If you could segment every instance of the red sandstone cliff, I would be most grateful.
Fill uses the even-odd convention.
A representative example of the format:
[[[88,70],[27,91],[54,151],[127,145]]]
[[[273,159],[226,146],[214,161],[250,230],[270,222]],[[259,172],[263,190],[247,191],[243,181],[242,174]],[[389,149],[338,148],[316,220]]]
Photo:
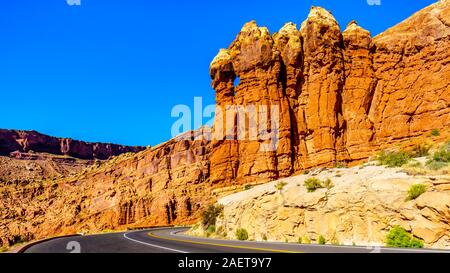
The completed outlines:
[[[211,183],[238,183],[283,177],[308,168],[340,162],[351,163],[366,159],[382,148],[403,145],[405,141],[412,143],[414,139],[429,133],[434,128],[448,130],[450,123],[450,2],[445,0],[424,9],[403,22],[372,39],[370,33],[352,21],[342,33],[331,13],[319,7],[313,7],[307,19],[298,30],[295,24],[289,23],[272,36],[267,29],[252,22],[246,24],[228,49],[222,49],[211,64],[210,72],[216,94],[217,105],[224,107],[228,105],[278,105],[280,109],[279,145],[275,152],[261,152],[259,140],[250,141],[214,140],[211,158]],[[233,83],[235,77],[240,77],[240,83],[235,87]]]

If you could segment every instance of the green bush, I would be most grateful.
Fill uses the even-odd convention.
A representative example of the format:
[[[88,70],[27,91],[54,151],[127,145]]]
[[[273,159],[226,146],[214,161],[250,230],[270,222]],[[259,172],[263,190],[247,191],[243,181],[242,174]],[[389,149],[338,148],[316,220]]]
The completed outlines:
[[[386,240],[386,246],[391,247],[412,248],[423,248],[423,241],[418,239],[414,237],[410,234],[403,228],[399,226],[394,226],[389,232],[387,235]]]
[[[320,179],[313,177],[305,180],[304,184],[307,189],[308,192],[313,192],[318,189],[321,188],[325,188],[330,189],[334,186],[330,178],[325,179],[327,180],[321,181]]]
[[[382,151],[376,158],[380,165],[385,165],[389,167],[400,167],[406,164],[411,158],[409,154],[403,151],[393,152],[386,151]]]
[[[431,132],[431,136],[440,136],[440,131],[437,129],[433,129]]]
[[[216,227],[213,225],[212,225],[208,227],[206,231],[207,237],[208,237],[216,232]]]
[[[311,242],[311,240],[308,235],[304,235],[301,239],[302,239],[302,244],[310,244]]]
[[[237,239],[243,241],[248,240],[248,233],[245,229],[241,228],[240,228],[238,229],[237,229],[235,234]]]
[[[207,229],[211,226],[215,226],[216,224],[216,220],[219,215],[222,214],[223,210],[223,206],[219,205],[210,205],[207,210],[203,212],[202,217],[202,223],[203,227]]]
[[[278,182],[275,186],[276,189],[280,191],[284,188],[285,185],[286,187],[287,183],[285,182],[282,181]]]
[[[429,160],[426,162],[426,166],[428,169],[435,170],[439,170],[448,166],[448,163],[439,161]]]
[[[253,187],[250,185],[245,185],[244,188],[244,190],[249,190]]]
[[[321,180],[317,179],[319,178],[312,177],[305,180],[304,184],[307,189],[308,192],[314,192],[316,189],[323,188]]]
[[[408,200],[413,200],[417,198],[421,195],[426,192],[426,186],[422,184],[413,184],[415,185],[411,185],[408,191],[407,201]]]
[[[302,244],[302,237],[299,237],[297,242],[299,243],[297,244]]]
[[[450,148],[445,146],[441,147],[439,150],[434,153],[432,159],[433,161],[442,162],[446,162],[446,163],[450,162]]]
[[[429,169],[434,170],[438,170],[447,167],[449,162],[450,162],[450,146],[447,142],[447,144],[443,145],[439,150],[435,151],[433,155],[431,157],[426,163],[426,165]]]
[[[323,245],[327,244],[326,243],[326,240],[324,236],[320,235],[318,239],[318,244]]]

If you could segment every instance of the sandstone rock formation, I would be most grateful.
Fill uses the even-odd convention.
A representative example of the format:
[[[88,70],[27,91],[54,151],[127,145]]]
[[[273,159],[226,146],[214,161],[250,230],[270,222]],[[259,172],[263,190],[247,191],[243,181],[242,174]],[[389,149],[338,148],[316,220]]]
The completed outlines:
[[[144,150],[144,147],[133,147],[113,144],[97,143],[89,143],[66,138],[57,138],[41,134],[35,131],[24,131],[0,129],[0,155],[8,156],[13,152],[27,152],[32,151],[38,153],[47,153],[57,155],[65,155],[81,159],[96,159],[105,160],[112,156],[130,152],[138,152]]]
[[[210,72],[217,103],[224,109],[231,105],[247,106],[275,105],[280,108],[279,141],[277,150],[269,152],[261,151],[262,142],[258,140],[242,141],[215,139],[211,155],[212,183],[238,184],[284,177],[312,167],[335,164],[339,162],[352,164],[364,160],[383,148],[409,145],[435,128],[447,132],[450,125],[450,5],[448,1],[439,1],[414,15],[400,24],[373,38],[369,32],[352,21],[343,32],[330,12],[315,6],[299,29],[292,23],[288,23],[278,32],[271,35],[267,29],[252,22],[246,24],[228,49],[222,49],[211,64]],[[228,121],[238,126],[235,115]],[[234,87],[233,82],[237,76],[241,81]],[[219,128],[223,120],[218,120],[214,126]]]
[[[279,181],[269,183],[219,199],[219,203],[224,205],[223,217],[218,219],[216,229],[223,229],[229,239],[235,239],[235,233],[238,228],[245,228],[249,234],[249,239],[261,241],[265,240],[296,243],[300,237],[305,242],[317,243],[318,237],[322,235],[329,244],[334,244],[374,246],[384,246],[387,232],[395,225],[399,225],[423,240],[427,247],[450,248],[450,176],[428,177],[410,176],[395,169],[388,169],[378,166],[368,166],[362,169],[358,167],[346,169],[331,169],[320,173],[315,177],[323,180],[330,178],[335,187],[328,189],[319,189],[311,193],[307,192],[303,182],[312,175],[293,176],[282,180],[287,185],[280,191],[274,187]],[[427,186],[427,191],[415,200],[406,201],[407,191],[412,184],[422,184]]]

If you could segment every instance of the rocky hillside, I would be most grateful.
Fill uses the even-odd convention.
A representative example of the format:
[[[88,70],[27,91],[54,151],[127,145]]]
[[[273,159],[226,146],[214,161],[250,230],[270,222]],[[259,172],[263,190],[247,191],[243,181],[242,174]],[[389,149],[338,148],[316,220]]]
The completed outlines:
[[[55,235],[82,232],[101,232],[102,230],[123,229],[130,227],[190,223],[198,218],[202,205],[211,201],[210,186],[207,182],[209,175],[209,149],[206,141],[202,140],[191,141],[184,135],[152,148],[138,153],[124,154],[105,162],[98,161],[92,166],[77,173],[52,179],[33,180],[26,183],[5,183],[0,186],[0,241],[2,245],[11,245],[17,242],[31,240]]]
[[[450,248],[450,175],[423,175],[415,176],[409,175],[400,168],[386,168],[382,166],[370,165],[343,169],[331,169],[311,174],[295,176],[272,182],[222,198],[218,202],[224,206],[223,216],[217,220],[216,230],[220,230],[230,239],[236,239],[235,235],[237,228],[243,228],[248,232],[250,240],[288,242],[317,243],[319,236],[323,236],[328,244],[359,245],[373,245],[384,246],[387,234],[392,227],[398,225],[424,241],[426,247],[443,248]],[[331,182],[329,189],[321,188],[309,193],[304,182],[312,178]],[[407,200],[409,187],[416,184],[425,185],[427,191],[414,200]],[[281,182],[284,187],[277,187]]]
[[[52,235],[140,226],[194,223],[207,205],[216,201],[218,192],[250,183],[260,183],[285,177],[320,166],[340,164],[355,164],[368,158],[381,149],[413,146],[434,130],[439,128],[441,140],[450,135],[450,26],[449,22],[450,0],[441,0],[375,38],[352,21],[343,33],[333,16],[326,10],[315,7],[300,28],[290,23],[274,34],[252,22],[246,24],[228,49],[221,50],[211,64],[210,72],[218,106],[278,105],[280,109],[279,141],[276,151],[261,152],[261,141],[248,140],[242,141],[204,138],[211,132],[204,128],[135,154],[124,154],[71,175],[22,183],[6,183],[0,187],[0,240],[3,245]],[[6,141],[0,143],[2,153],[35,151],[82,158],[107,158],[116,151],[126,151],[119,147],[85,144],[69,140],[46,138],[36,133],[4,132]],[[214,125],[213,135],[223,128],[218,118]],[[237,77],[241,80],[238,85],[233,85]]]

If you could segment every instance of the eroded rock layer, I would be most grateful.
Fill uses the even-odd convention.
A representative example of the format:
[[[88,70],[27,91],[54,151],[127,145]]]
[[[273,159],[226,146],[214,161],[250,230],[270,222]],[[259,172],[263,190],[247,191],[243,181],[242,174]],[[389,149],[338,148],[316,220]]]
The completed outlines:
[[[250,139],[238,141],[225,139],[215,140],[211,158],[212,174],[212,183],[243,183],[287,176],[308,168],[339,163],[354,163],[366,159],[381,149],[409,143],[436,128],[446,130],[450,124],[450,1],[441,1],[417,13],[402,23],[373,38],[353,20],[343,32],[330,12],[318,7],[313,7],[307,19],[298,30],[294,23],[289,23],[272,36],[267,29],[252,22],[246,24],[228,49],[222,49],[211,65],[210,72],[216,94],[217,104],[224,109],[230,105],[247,107],[251,105],[258,107],[264,105],[280,107],[278,147],[270,152],[260,150],[263,141]],[[235,114],[230,122],[236,127],[240,126]],[[236,85],[232,84],[237,76],[241,81]],[[216,129],[223,125],[221,120],[215,124]],[[247,133],[252,129],[246,126]]]

